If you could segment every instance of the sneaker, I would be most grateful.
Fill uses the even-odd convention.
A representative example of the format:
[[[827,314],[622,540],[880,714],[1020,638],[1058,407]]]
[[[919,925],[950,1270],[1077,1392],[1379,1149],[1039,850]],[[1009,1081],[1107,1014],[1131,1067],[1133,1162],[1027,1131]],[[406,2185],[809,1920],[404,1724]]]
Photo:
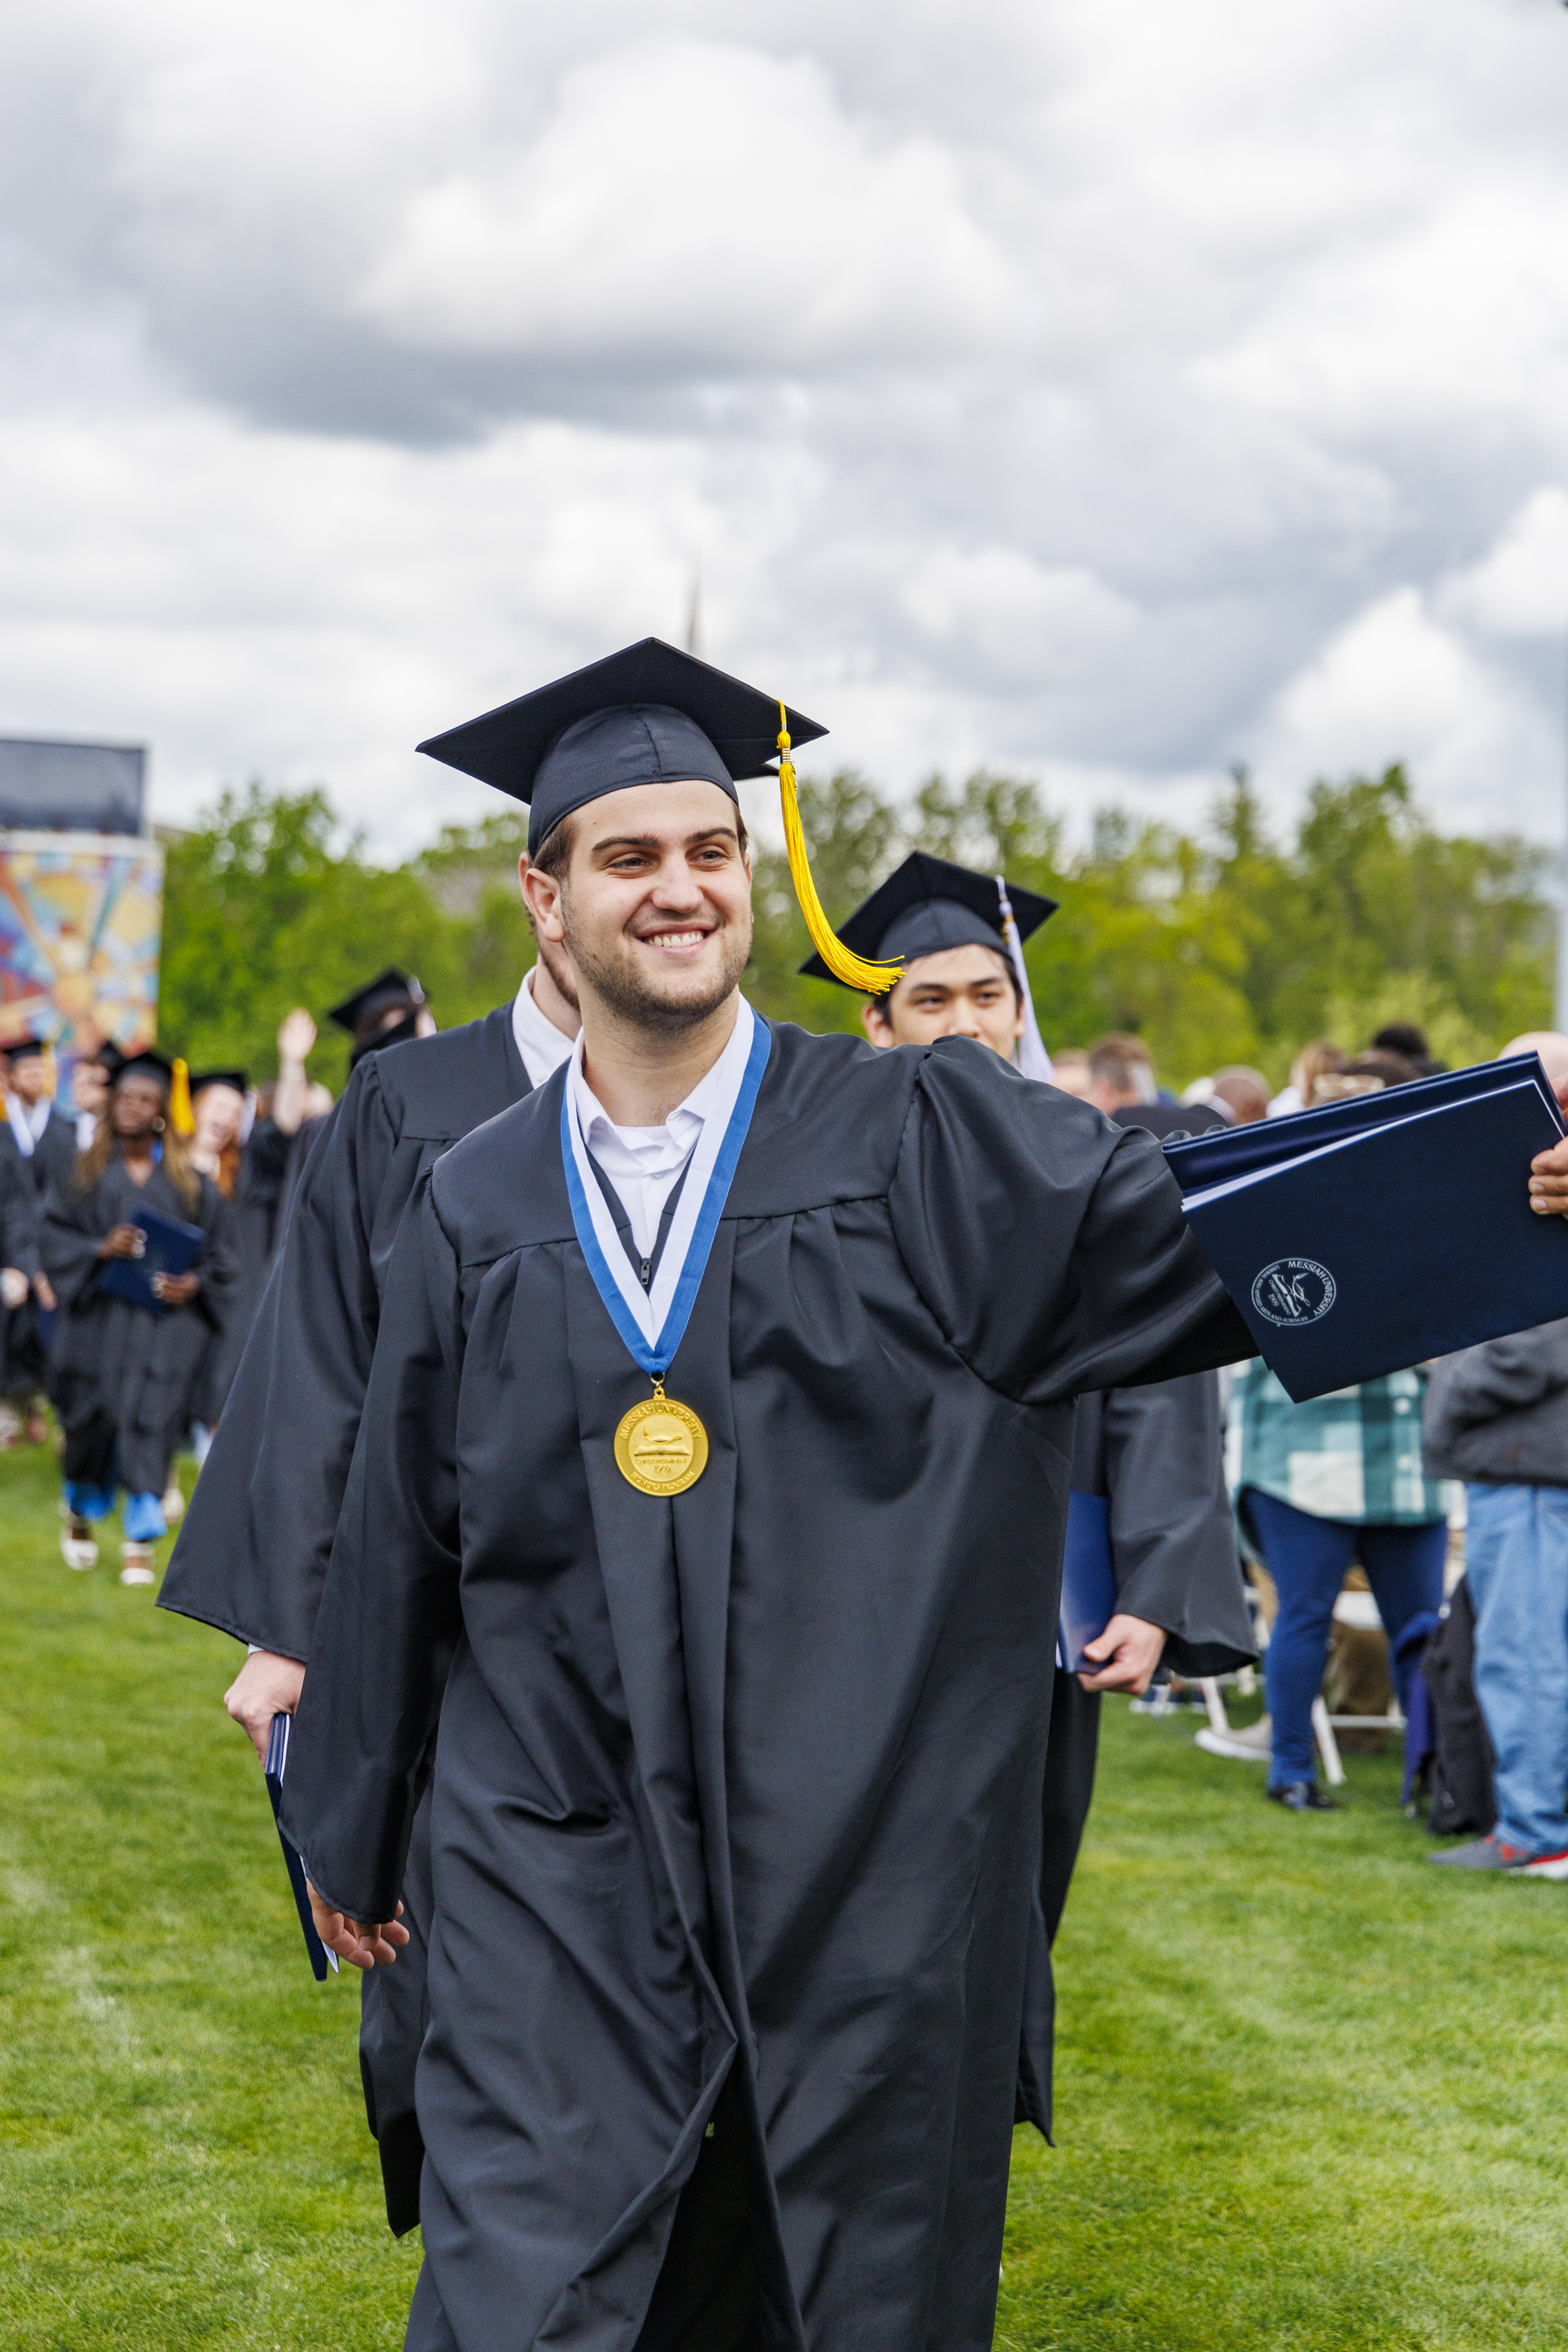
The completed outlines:
[[[184,1497],[177,1481],[172,1480],[167,1490],[162,1497],[161,1507],[167,1527],[172,1528],[183,1517],[185,1508]]]
[[[67,1512],[60,1537],[61,1556],[68,1568],[79,1570],[90,1570],[99,1563],[99,1549],[90,1521]]]
[[[1314,1780],[1305,1780],[1269,1788],[1267,1791],[1268,1799],[1292,1811],[1328,1811],[1341,1809]]]
[[[1529,1849],[1517,1846],[1493,1833],[1440,1852],[1426,1854],[1428,1864],[1468,1870],[1523,1873],[1536,1863]],[[1568,1857],[1541,1857],[1542,1864],[1556,1860],[1563,1864],[1563,1874],[1568,1874]]]
[[[151,1585],[154,1582],[153,1549],[151,1544],[123,1540],[121,1549],[121,1564],[119,1581],[127,1586]]]
[[[1194,1744],[1206,1752],[1231,1759],[1267,1763],[1271,1759],[1271,1723],[1267,1714],[1256,1723],[1244,1728],[1227,1728],[1222,1731],[1210,1727],[1194,1734]]]

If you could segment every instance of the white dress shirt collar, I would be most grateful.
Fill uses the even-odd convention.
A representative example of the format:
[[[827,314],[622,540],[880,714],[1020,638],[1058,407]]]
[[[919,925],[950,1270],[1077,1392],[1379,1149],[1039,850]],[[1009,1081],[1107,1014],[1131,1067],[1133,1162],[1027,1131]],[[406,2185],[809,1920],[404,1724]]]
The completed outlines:
[[[754,1017],[742,998],[732,1034],[717,1060],[660,1128],[623,1128],[611,1121],[584,1078],[581,1036],[574,1047],[568,1080],[571,1111],[579,1134],[625,1205],[636,1244],[645,1257],[651,1254],[665,1202],[708,1127],[716,1123],[722,1135],[740,1091],[754,1034]]]
[[[30,1107],[16,1094],[6,1097],[6,1116],[18,1147],[24,1158],[30,1159],[47,1123],[53,1106],[47,1096]]]
[[[531,970],[520,987],[512,1007],[513,1035],[531,1087],[538,1088],[573,1055],[574,1040],[566,1036],[540,1011],[533,995],[534,971]]]

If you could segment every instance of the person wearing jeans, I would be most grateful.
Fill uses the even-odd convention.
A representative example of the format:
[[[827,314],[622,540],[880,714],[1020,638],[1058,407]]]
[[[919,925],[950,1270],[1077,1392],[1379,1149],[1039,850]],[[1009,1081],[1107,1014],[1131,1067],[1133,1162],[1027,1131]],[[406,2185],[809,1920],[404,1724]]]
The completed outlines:
[[[1489,1835],[1427,1857],[1447,1865],[1568,1879],[1568,1320],[1560,1320],[1445,1358],[1434,1373],[1426,1417],[1427,1464],[1468,1477],[1467,1576],[1476,1613],[1473,1682],[1495,1755],[1496,1823]]]
[[[1237,1374],[1230,1407],[1230,1480],[1243,1529],[1264,1559],[1279,1591],[1279,1608],[1264,1664],[1271,1730],[1268,1795],[1293,1811],[1332,1809],[1318,1782],[1311,1712],[1326,1667],[1334,1604],[1352,1563],[1365,1570],[1394,1656],[1400,1632],[1412,1618],[1442,1603],[1447,1507],[1442,1486],[1424,1475],[1421,1438],[1425,1372],[1406,1370],[1298,1405],[1262,1362],[1255,1360]],[[1411,1667],[1391,1664],[1403,1706]]]

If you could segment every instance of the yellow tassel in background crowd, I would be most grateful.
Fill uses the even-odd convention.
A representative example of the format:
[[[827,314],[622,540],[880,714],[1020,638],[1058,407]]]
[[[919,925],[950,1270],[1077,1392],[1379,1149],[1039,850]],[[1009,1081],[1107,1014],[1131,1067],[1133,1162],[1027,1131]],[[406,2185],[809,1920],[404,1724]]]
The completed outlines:
[[[170,1093],[169,1115],[174,1132],[181,1137],[189,1137],[195,1129],[190,1093],[188,1066],[183,1058],[175,1057],[173,1063],[173,1076]]]

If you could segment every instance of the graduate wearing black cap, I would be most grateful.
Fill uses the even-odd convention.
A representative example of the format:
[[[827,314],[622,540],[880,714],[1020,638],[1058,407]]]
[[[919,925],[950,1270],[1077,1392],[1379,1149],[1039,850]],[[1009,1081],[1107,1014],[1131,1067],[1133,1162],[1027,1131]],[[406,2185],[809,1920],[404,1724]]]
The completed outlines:
[[[183,1066],[147,1048],[123,1061],[115,1077],[109,1110],[67,1181],[51,1185],[43,1212],[42,1260],[59,1303],[50,1392],[64,1426],[67,1523],[61,1548],[68,1566],[87,1569],[98,1561],[96,1528],[124,1491],[121,1580],[136,1585],[153,1582],[153,1544],[167,1531],[163,1505],[176,1446],[206,1359],[222,1336],[239,1272],[235,1213],[216,1188],[190,1163]],[[139,1219],[144,1214],[202,1236],[189,1269],[153,1276],[154,1302],[142,1304],[102,1286],[104,1272],[116,1261],[138,1259],[151,1244]]]
[[[352,1036],[351,1069],[368,1054],[419,1037],[436,1034],[436,1024],[417,978],[391,966],[329,1011],[327,1018]]]
[[[52,1050],[45,1041],[29,1035],[4,1048],[5,1136],[34,1205],[36,1226],[50,1183],[69,1173],[76,1158],[75,1120],[54,1101],[55,1066]],[[30,1442],[44,1443],[48,1433],[42,1408],[47,1382],[47,1354],[54,1300],[47,1279],[39,1266],[34,1245],[29,1297],[6,1315],[3,1382],[6,1396],[24,1414]]]
[[[1032,1078],[1049,1079],[1051,1064],[1038,1029],[1022,957],[1022,946],[1057,909],[1058,901],[919,851],[911,853],[843,925],[838,935],[846,945],[872,959],[900,961],[902,973],[892,987],[868,999],[862,1013],[872,1044],[931,1043],[937,1036],[964,1034],[992,1047]],[[799,968],[803,975],[837,982],[822,955],[816,952]]]
[[[788,751],[819,728],[671,649],[642,646],[434,741],[435,752],[531,802],[527,897],[542,938],[570,951],[585,1024],[578,1055],[545,1086],[439,1159],[394,1244],[357,1448],[313,1635],[283,1803],[334,1949],[396,1978],[403,1859],[432,1756],[436,1911],[418,2095],[426,2154],[413,2352],[573,2342],[743,2352],[764,2343],[974,2352],[990,2344],[1026,2000],[1059,1547],[1077,1391],[1248,1353],[1247,1332],[1191,1238],[1158,1149],[956,1038],[898,1054],[760,1021],[739,995],[752,922],[737,779],[778,771],[792,868],[818,955],[844,983],[876,992],[899,977],[834,938],[809,884]],[[1037,2089],[1049,2054],[1025,2052],[1025,2111],[1045,2122]]]
[[[390,967],[332,1009],[330,1017],[353,1039],[353,1070],[340,1103],[286,1139],[263,1128],[252,1137],[239,1192],[247,1279],[236,1317],[236,1349],[216,1358],[199,1418],[217,1421],[210,1449],[160,1593],[160,1602],[240,1638],[251,1650],[226,1700],[264,1758],[272,1715],[296,1706],[375,1344],[382,1285],[393,1238],[419,1179],[449,1144],[521,1098],[568,1054],[577,1027],[574,984],[566,957],[547,945],[513,1000],[481,1019],[437,1034],[417,979]],[[390,2227],[400,2234],[416,2224],[423,2152],[414,2105],[415,2071],[425,2028],[424,1927],[429,1916],[427,1812],[419,1814],[403,1893],[414,1936],[403,1969],[365,1980],[360,2055],[371,2128],[376,2137]]]
[[[1144,1692],[1161,1663],[1187,1675],[1222,1674],[1251,1661],[1254,1652],[1224,1470],[1217,1374],[1203,1370],[1171,1381],[1085,1393],[1076,1405],[1070,1507],[1102,1514],[1117,1590],[1117,1612],[1085,1653],[1100,1663],[1093,1676],[1055,1670],[1043,1790],[1039,1911],[1033,1924],[1027,2003],[1036,2021],[1025,2047],[1048,2050],[1055,2005],[1047,1950],[1060,1919],[1092,1797],[1102,1691]],[[842,928],[842,937],[868,954],[902,956],[905,970],[896,987],[863,1007],[868,1034],[878,1046],[928,1045],[940,1036],[966,1035],[1011,1061],[1038,1035],[1020,947],[1055,910],[1055,902],[921,852],[909,856]],[[816,956],[801,971],[832,978]]]
[[[54,1101],[54,1058],[45,1041],[31,1036],[5,1048],[7,1122],[40,1200],[51,1181],[68,1174],[74,1164],[77,1147],[74,1118]]]

